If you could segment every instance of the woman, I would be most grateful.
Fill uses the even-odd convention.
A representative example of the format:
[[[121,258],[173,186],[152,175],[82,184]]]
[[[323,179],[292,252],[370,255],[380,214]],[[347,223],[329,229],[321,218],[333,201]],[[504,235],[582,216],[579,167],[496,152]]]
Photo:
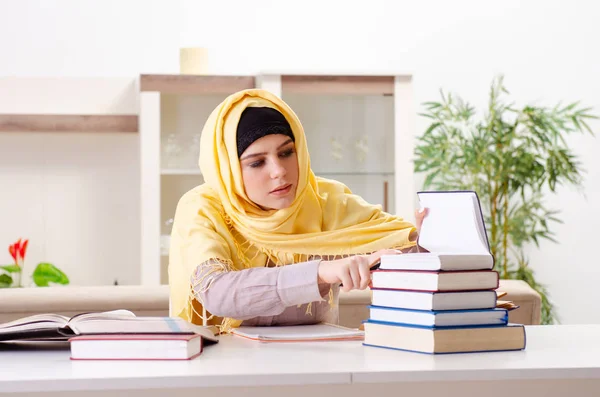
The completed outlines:
[[[296,115],[281,99],[264,90],[250,89],[228,96],[212,113],[203,128],[201,139],[200,167],[206,182],[183,195],[177,207],[172,233],[169,269],[172,314],[192,322],[219,325],[223,331],[241,325],[285,325],[337,321],[337,295],[341,283],[344,291],[367,288],[370,281],[370,267],[384,254],[394,254],[413,249],[416,245],[417,229],[411,224],[382,211],[380,206],[370,205],[339,182],[317,177],[312,172],[303,128]],[[418,216],[417,225],[422,221],[423,214]]]

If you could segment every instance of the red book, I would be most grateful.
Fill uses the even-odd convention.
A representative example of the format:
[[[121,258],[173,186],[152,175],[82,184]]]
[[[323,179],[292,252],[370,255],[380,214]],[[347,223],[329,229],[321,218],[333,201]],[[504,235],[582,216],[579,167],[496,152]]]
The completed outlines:
[[[197,357],[203,350],[202,336],[198,334],[106,334],[102,335],[93,335],[77,336],[70,339],[71,360],[187,360]]]

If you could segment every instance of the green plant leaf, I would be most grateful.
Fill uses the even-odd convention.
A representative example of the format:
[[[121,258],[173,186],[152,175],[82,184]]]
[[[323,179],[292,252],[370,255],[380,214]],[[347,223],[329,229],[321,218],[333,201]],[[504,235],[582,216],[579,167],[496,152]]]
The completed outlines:
[[[64,285],[69,283],[69,279],[62,271],[52,264],[48,263],[39,263],[35,269],[32,275],[33,280],[36,285],[41,287],[45,287],[49,285],[49,283],[62,284]]]
[[[8,274],[1,274],[0,277],[0,288],[7,288],[11,286],[13,282],[13,281],[12,277]]]
[[[0,266],[0,269],[2,269],[10,273],[20,273],[22,270],[23,269],[15,264],[11,264],[13,265],[6,265]]]

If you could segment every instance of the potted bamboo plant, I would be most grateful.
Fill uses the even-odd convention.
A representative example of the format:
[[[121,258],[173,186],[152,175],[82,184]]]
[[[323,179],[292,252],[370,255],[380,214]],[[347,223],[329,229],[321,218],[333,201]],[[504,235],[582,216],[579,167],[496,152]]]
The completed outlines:
[[[520,279],[525,281],[542,296],[542,324],[550,324],[558,321],[546,287],[537,282],[524,249],[527,244],[534,243],[537,247],[541,238],[555,242],[551,228],[554,222],[560,222],[557,210],[548,208],[544,203],[544,194],[553,193],[560,184],[581,187],[584,171],[578,158],[567,145],[567,135],[574,133],[593,133],[586,121],[596,117],[578,103],[548,107],[528,105],[519,108],[506,100],[508,94],[501,75],[492,82],[486,114],[479,116],[474,108],[457,96],[441,92],[441,101],[424,103],[425,111],[421,115],[430,119],[430,125],[419,138],[415,150],[415,172],[425,174],[424,189],[457,190],[475,190],[481,198],[492,253],[496,259],[496,269],[502,279]]]

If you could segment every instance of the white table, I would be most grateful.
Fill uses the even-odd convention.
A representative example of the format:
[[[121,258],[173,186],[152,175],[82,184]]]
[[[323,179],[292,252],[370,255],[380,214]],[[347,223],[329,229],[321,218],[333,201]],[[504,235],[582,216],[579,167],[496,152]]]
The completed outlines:
[[[174,362],[153,361],[70,361],[68,348],[39,350],[0,346],[0,392],[18,392],[22,395],[98,395],[189,396],[206,396],[225,397],[245,395],[289,397],[302,396],[362,396],[407,395],[480,396],[600,396],[600,325],[563,325],[559,326],[527,326],[527,347],[526,351],[444,355],[434,356],[362,346],[360,342],[329,342],[282,344],[263,344],[231,336],[222,336],[219,344],[206,347],[204,353],[195,360]]]

